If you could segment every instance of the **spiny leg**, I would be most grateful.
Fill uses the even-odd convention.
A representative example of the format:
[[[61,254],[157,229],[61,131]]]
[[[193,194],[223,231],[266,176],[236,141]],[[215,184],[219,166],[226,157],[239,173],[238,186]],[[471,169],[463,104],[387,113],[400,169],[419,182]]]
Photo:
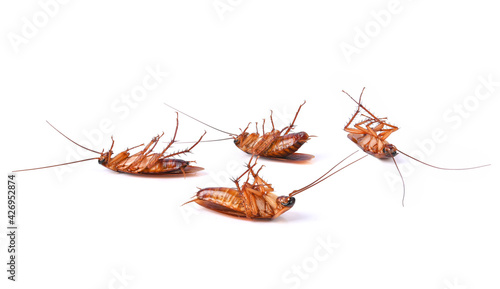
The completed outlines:
[[[164,134],[164,132],[162,132],[162,134],[156,137],[153,145],[146,154],[146,155],[150,153],[151,153],[158,143],[160,139]]]
[[[247,166],[247,170],[244,171],[242,175],[241,175],[237,178],[232,181],[236,183],[237,185],[239,181],[250,169],[251,168],[254,166],[255,166],[255,163],[252,167],[251,164],[252,160],[254,156],[253,154],[250,159],[248,164],[245,166]]]
[[[288,129],[285,133],[285,135],[289,133],[291,129],[293,129],[294,124],[299,113],[302,107],[306,102],[305,100],[304,103],[300,105],[291,124],[288,128]]]
[[[397,126],[395,126],[388,124],[384,122],[379,123],[376,127],[372,129],[370,126],[371,124],[376,122],[377,121],[373,121],[366,125],[368,127],[367,128],[371,129],[375,132],[380,132],[377,138],[382,141],[388,138],[391,134],[399,129]],[[388,129],[383,127],[387,126],[391,128]]]
[[[260,171],[264,166],[263,164],[255,174],[253,171],[254,170],[251,170],[254,180],[253,186],[257,185],[261,190],[260,192],[262,195],[265,194],[270,191],[274,191],[274,190],[271,185],[265,181],[258,175]]]
[[[166,158],[171,157],[177,155],[186,153],[190,152],[193,148],[199,144],[204,136],[206,135],[206,130],[204,133],[196,143],[188,149],[175,153],[165,156],[163,157]]]
[[[276,130],[275,129],[274,123],[273,120],[273,116],[272,118],[273,114],[273,111],[271,110],[270,118],[272,126],[272,131]]]
[[[172,139],[163,151],[159,154],[152,154],[147,164],[141,168],[139,168],[135,171],[137,172],[141,172],[154,166],[157,162],[164,154],[168,149],[175,141],[176,136],[178,128],[178,112],[177,115],[177,122],[176,127],[173,138]],[[151,149],[146,156],[148,156],[152,149]]]
[[[178,112],[175,113],[177,114],[176,121],[176,126],[173,138],[160,154],[156,154],[152,156],[146,165],[141,169],[139,169],[139,171],[143,171],[144,170],[152,167],[164,154],[171,146],[175,141],[178,130],[179,124],[178,116]],[[182,169],[180,170],[182,171],[184,176],[186,175]],[[182,153],[184,152],[179,152],[179,154]],[[152,150],[153,149],[149,150],[152,151]]]
[[[171,146],[175,141],[178,130],[179,124],[178,118],[178,114],[176,111],[177,116],[176,121],[176,128],[174,134],[174,135],[171,141],[161,153],[160,155],[163,155]]]
[[[128,148],[124,151],[120,153],[114,157],[107,161],[107,166],[116,168],[117,168],[120,163],[128,159],[129,158],[129,154],[128,151],[144,145],[145,144],[141,144],[130,148]]]
[[[253,171],[253,166],[254,168],[257,164],[258,158],[259,160],[259,158],[258,154],[255,158],[253,165],[251,164],[254,157],[254,155],[252,155],[247,165],[247,169],[248,167],[249,171]]]
[[[131,148],[128,148],[124,151],[127,152],[131,150],[144,145],[144,143],[139,145],[138,145]]]
[[[362,95],[363,95],[365,88],[364,86],[363,88],[358,101],[359,103],[360,105],[361,103]]]
[[[264,190],[267,194],[267,191],[274,191],[274,190],[271,185],[266,182],[261,178],[259,176],[260,171],[261,171],[264,166],[263,164],[255,173],[253,169],[257,162],[258,157],[257,157],[253,166],[249,167],[249,173],[251,173],[254,179],[253,185],[254,187],[256,183],[259,187],[265,186],[269,188],[270,189],[264,189]]]
[[[384,120],[387,120],[387,117],[379,118],[375,119],[370,116],[364,115],[366,114],[361,113],[361,116],[365,117],[369,119],[371,119],[377,122]]]
[[[368,128],[366,129],[371,128],[371,125],[378,122],[379,123],[374,129],[373,127],[373,131],[378,132],[380,132],[378,136],[379,140],[384,140],[388,138],[388,136],[399,129],[397,126],[391,125],[387,123],[384,121],[380,122],[376,120],[372,119],[370,119],[371,121],[365,125]],[[385,126],[389,127],[390,128],[385,128]],[[385,118],[380,118],[383,119],[387,119]]]
[[[163,132],[161,135],[154,137],[153,138],[144,149],[136,154],[136,155],[140,156],[141,155],[146,155],[153,150],[156,145],[161,137],[163,136]]]
[[[346,132],[358,134],[369,134],[369,131],[365,128],[362,127],[363,124],[369,121],[367,120],[365,120],[359,123],[354,125],[355,128],[348,128],[347,125],[344,129]]]
[[[360,107],[361,108],[364,110],[371,116],[378,121],[381,122],[379,118],[378,118],[374,115],[367,109],[361,104],[361,98],[365,89],[365,87],[364,87],[360,95],[359,101],[357,101],[351,96],[346,92],[344,90],[343,92],[349,96],[352,100],[358,104],[358,110],[357,110],[358,112]]]
[[[250,121],[247,126],[242,132],[241,134],[244,134],[247,130],[248,129],[250,124],[252,123]]]
[[[380,123],[374,128],[372,129],[377,132],[379,131],[382,131],[385,125],[385,123]],[[376,123],[374,122],[376,121],[372,122],[366,125],[369,126],[374,123]]]
[[[258,208],[254,194],[257,193],[257,195],[261,195],[259,191],[254,190],[249,184],[250,176],[250,174],[253,174],[253,168],[256,164],[257,162],[257,158],[256,158],[255,162],[251,167],[249,164],[248,169],[247,178],[245,182],[242,187],[241,194],[244,200],[246,206],[248,205],[247,211],[249,209],[252,213],[252,215],[257,216],[259,211]]]
[[[370,126],[366,126],[366,128],[371,136],[372,136],[378,139],[378,135],[377,134]]]
[[[398,127],[390,128],[385,128],[383,127],[387,126],[391,127],[392,126],[384,122],[381,122],[383,123],[379,123],[375,128],[372,129],[376,132],[380,132],[379,135],[380,136],[382,136],[384,133],[391,132],[391,133],[398,130],[399,129]],[[373,121],[369,123],[368,122],[367,126],[372,126],[370,125],[374,123],[377,121]]]
[[[359,107],[359,105],[357,110],[353,115],[349,121],[344,127],[344,130],[347,131],[347,130],[358,114],[360,112]]]
[[[113,136],[111,136],[112,143],[110,148],[109,150],[109,154],[108,154],[106,162],[108,162],[108,164],[111,158],[112,152],[112,151],[115,142]]]
[[[145,158],[148,156],[157,144],[159,140],[164,134],[163,132],[161,135],[154,137],[146,147],[141,151],[135,154],[136,158],[129,166],[128,164],[128,168],[132,168],[138,164],[140,164],[143,160]]]
[[[247,218],[251,218],[253,216],[257,215],[258,212],[256,204],[255,199],[250,199],[251,192],[250,194],[247,193],[247,189],[246,182],[240,190],[238,190],[241,199],[245,208],[245,214]]]
[[[246,183],[245,183],[242,188],[239,184],[239,180],[250,170],[248,168],[242,175],[237,178],[232,180],[235,184],[237,188],[238,194],[243,203],[243,204],[245,208],[245,214],[247,218],[251,218],[251,214],[250,213],[251,209],[249,203],[249,201],[247,197],[243,192],[243,191],[245,188]]]
[[[358,104],[358,107],[355,114],[354,114],[350,120],[344,128],[344,130],[350,125],[360,111],[360,104],[361,98],[363,94],[365,88],[363,88],[362,92],[361,92]],[[343,90],[341,91],[343,92],[349,96],[350,98],[354,100],[350,95],[350,94]]]
[[[385,131],[379,135],[382,137],[379,139],[383,140],[387,139],[392,133],[398,130],[398,128],[396,128],[386,131]]]

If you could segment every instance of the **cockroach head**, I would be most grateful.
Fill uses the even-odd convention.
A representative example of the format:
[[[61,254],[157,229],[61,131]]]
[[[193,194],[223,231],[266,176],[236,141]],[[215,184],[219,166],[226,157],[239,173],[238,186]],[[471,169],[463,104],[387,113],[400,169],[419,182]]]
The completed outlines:
[[[248,135],[250,133],[244,132],[237,136],[234,136],[234,144],[238,146]]]
[[[397,147],[392,144],[386,144],[383,149],[383,153],[388,157],[392,157],[396,156],[398,152],[397,151]]]
[[[98,160],[98,163],[102,165],[106,165],[109,159],[113,152],[111,151],[107,151],[109,152],[101,153],[101,155]]]
[[[294,197],[286,196],[279,196],[276,200],[278,206],[286,207],[288,208],[292,208],[295,203],[295,199]]]
[[[279,196],[276,200],[276,212],[273,218],[277,218],[278,217],[287,211],[292,208],[295,202],[295,198],[290,196]]]

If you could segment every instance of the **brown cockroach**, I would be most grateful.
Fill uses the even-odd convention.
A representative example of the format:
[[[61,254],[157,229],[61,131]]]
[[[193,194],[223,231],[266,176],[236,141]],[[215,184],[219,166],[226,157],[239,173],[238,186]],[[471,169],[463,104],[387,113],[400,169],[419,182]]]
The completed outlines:
[[[110,149],[106,152],[100,152],[92,150],[81,145],[72,140],[57,129],[47,121],[48,124],[58,132],[73,143],[89,151],[100,154],[98,158],[92,158],[71,162],[56,165],[13,171],[15,172],[42,169],[70,164],[97,159],[98,163],[113,171],[133,174],[146,175],[155,175],[182,174],[194,173],[204,169],[200,167],[190,165],[190,162],[179,159],[172,159],[173,156],[189,153],[202,139],[206,131],[194,145],[187,149],[177,152],[169,154],[165,154],[174,142],[177,134],[179,122],[177,113],[177,124],[173,138],[161,153],[151,153],[164,133],[156,136],[140,151],[132,155],[128,152],[133,149],[145,145],[143,144],[127,149],[113,157],[113,152],[114,140],[111,136],[112,142]]]
[[[343,129],[348,133],[348,138],[356,144],[366,153],[380,159],[392,159],[397,169],[402,181],[403,187],[403,193],[402,204],[404,207],[405,185],[403,177],[398,167],[395,157],[398,153],[400,153],[414,160],[423,164],[437,169],[448,170],[468,170],[488,166],[490,164],[467,168],[445,168],[434,166],[419,160],[407,154],[396,148],[396,146],[388,142],[387,139],[390,135],[399,129],[397,126],[386,123],[386,118],[378,118],[361,104],[361,98],[365,89],[363,88],[358,101],[357,101],[346,92],[344,91],[358,106],[357,110]],[[367,112],[370,116],[361,115],[367,117],[364,120],[353,125],[353,127],[349,127],[360,112],[360,108]]]
[[[248,133],[247,131],[251,123],[239,134],[231,133],[218,129],[187,114],[167,104],[166,105],[190,118],[211,128],[229,135],[231,138],[204,141],[206,142],[233,139],[236,146],[241,150],[249,154],[267,158],[282,159],[301,161],[309,160],[315,157],[313,155],[298,153],[296,151],[311,138],[306,132],[289,133],[293,128],[298,115],[302,107],[306,102],[299,106],[299,107],[291,124],[280,130],[275,129],[271,110],[270,120],[272,125],[272,130],[266,133],[264,129],[265,119],[262,126],[263,134],[260,135],[256,124],[257,133]]]
[[[182,205],[195,201],[199,205],[218,212],[237,217],[242,217],[250,219],[257,219],[266,220],[275,219],[293,207],[295,200],[294,196],[320,183],[343,169],[364,158],[366,155],[331,173],[330,172],[356,152],[354,152],[342,160],[320,177],[308,185],[300,189],[292,191],[289,195],[278,196],[273,193],[273,187],[259,176],[262,166],[255,172],[253,168],[257,165],[258,156],[252,165],[252,160],[254,156],[251,157],[245,172],[237,178],[233,180],[237,188],[216,187],[200,189],[192,199]],[[239,180],[247,173],[247,179],[241,186]],[[250,183],[250,175],[252,175],[253,181]]]

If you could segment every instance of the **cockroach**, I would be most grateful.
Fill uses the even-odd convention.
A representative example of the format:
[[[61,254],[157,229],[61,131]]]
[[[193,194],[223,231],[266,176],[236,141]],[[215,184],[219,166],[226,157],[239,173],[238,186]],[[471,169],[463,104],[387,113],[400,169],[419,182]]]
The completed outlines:
[[[191,162],[178,159],[172,159],[173,156],[189,153],[196,145],[198,145],[206,133],[206,131],[195,144],[189,148],[175,153],[166,154],[167,151],[175,141],[179,124],[177,113],[177,124],[173,138],[165,148],[159,153],[152,152],[155,147],[164,133],[155,137],[140,151],[132,155],[128,152],[133,149],[145,145],[143,144],[124,150],[113,157],[113,152],[114,140],[111,136],[112,143],[110,149],[106,152],[100,152],[92,150],[81,145],[72,140],[57,129],[47,121],[48,124],[58,132],[73,143],[82,148],[101,155],[98,157],[49,166],[13,171],[16,172],[42,169],[98,159],[98,163],[111,170],[118,172],[143,175],[155,175],[182,174],[184,175],[202,170],[204,168],[190,165]]]
[[[419,160],[407,154],[396,148],[396,146],[388,142],[387,139],[390,135],[399,129],[397,126],[386,123],[386,118],[378,118],[361,104],[361,99],[365,88],[363,88],[358,101],[357,101],[346,92],[344,91],[358,106],[356,111],[344,128],[345,131],[348,132],[348,138],[356,144],[366,153],[380,159],[392,159],[397,169],[402,181],[403,187],[403,193],[402,204],[404,207],[405,185],[403,177],[398,167],[395,157],[398,153],[400,153],[414,160],[423,164],[437,169],[448,170],[466,170],[479,168],[489,166],[489,164],[474,167],[464,168],[445,168],[434,166]],[[362,109],[367,112],[369,116],[361,114],[361,115],[367,118],[349,127],[361,110]]]
[[[255,220],[259,219],[264,220],[270,220],[278,217],[293,207],[295,200],[294,196],[322,182],[345,168],[366,157],[366,155],[331,173],[330,172],[356,152],[354,152],[338,163],[320,177],[308,185],[300,189],[292,191],[289,195],[279,196],[275,195],[273,187],[259,176],[262,166],[257,171],[253,171],[259,157],[255,157],[254,163],[252,164],[253,155],[247,165],[247,170],[237,178],[233,180],[237,188],[216,187],[200,189],[193,198],[193,199],[183,204],[194,202],[206,208],[228,215]],[[239,181],[246,173],[247,177],[246,181],[241,186]],[[253,181],[250,181],[251,174]]]
[[[306,102],[299,106],[299,107],[291,124],[280,130],[275,129],[271,110],[270,120],[272,125],[272,130],[266,133],[264,129],[265,119],[262,126],[263,135],[259,134],[256,122],[256,133],[248,133],[247,131],[251,123],[239,134],[232,133],[216,128],[189,115],[167,104],[166,105],[190,118],[211,128],[229,135],[231,137],[217,140],[209,140],[205,142],[233,139],[236,146],[241,150],[249,154],[268,158],[294,160],[295,161],[303,161],[313,159],[313,155],[298,153],[296,151],[311,138],[306,132],[290,133],[293,128],[298,115],[302,107]]]

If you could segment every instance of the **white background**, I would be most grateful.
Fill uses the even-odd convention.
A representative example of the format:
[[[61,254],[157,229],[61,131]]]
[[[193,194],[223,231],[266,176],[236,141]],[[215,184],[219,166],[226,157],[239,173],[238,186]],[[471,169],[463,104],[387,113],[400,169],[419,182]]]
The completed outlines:
[[[18,169],[72,161],[75,147],[46,124],[47,119],[74,140],[91,145],[93,150],[109,149],[111,134],[116,139],[115,152],[143,142],[164,131],[166,141],[172,137],[176,114],[162,103],[166,102],[222,129],[236,133],[249,122],[262,121],[274,109],[276,126],[282,127],[290,122],[298,106],[307,99],[297,121],[297,130],[317,136],[299,150],[317,156],[310,163],[302,165],[263,160],[262,177],[272,183],[278,195],[286,194],[309,183],[356,148],[342,129],[357,106],[341,92],[343,88],[356,97],[365,85],[364,103],[378,115],[401,128],[388,139],[404,152],[421,154],[424,161],[443,167],[465,167],[491,163],[490,167],[468,171],[442,171],[410,162],[401,154],[396,159],[404,171],[407,191],[406,206],[401,207],[402,185],[387,178],[397,178],[394,164],[369,157],[299,196],[291,211],[271,222],[254,222],[231,218],[191,204],[181,207],[200,187],[231,184],[227,180],[240,174],[249,157],[236,148],[231,141],[201,144],[184,160],[195,160],[206,170],[189,178],[147,178],[115,173],[92,161],[67,167],[65,173],[53,169],[18,173],[19,200],[18,281],[13,285],[2,272],[1,280],[11,288],[186,288],[203,287],[236,288],[499,288],[500,252],[500,197],[497,181],[499,168],[497,120],[500,86],[484,87],[480,79],[500,80],[499,9],[490,1],[474,1],[468,5],[450,1],[347,1],[211,1],[106,1],[74,1],[50,7],[53,14],[45,19],[39,1],[2,2],[0,9],[1,33],[0,94],[2,98],[2,174]],[[207,129],[207,139],[226,137],[181,115],[179,140],[195,140]],[[149,70],[169,71],[131,108],[123,99],[139,91]],[[7,262],[5,229],[2,225],[0,263]],[[341,45],[354,45],[361,40],[355,53],[346,58]],[[27,36],[25,18],[30,22],[39,26]],[[5,193],[1,208],[2,224],[6,223]],[[109,131],[98,130],[102,121],[112,123]],[[81,158],[95,157],[93,153],[77,149]],[[230,5],[226,12],[217,11],[214,5]],[[384,15],[383,24],[377,24],[375,15]],[[334,243],[328,250],[321,244]],[[360,36],[368,28],[369,37]]]

